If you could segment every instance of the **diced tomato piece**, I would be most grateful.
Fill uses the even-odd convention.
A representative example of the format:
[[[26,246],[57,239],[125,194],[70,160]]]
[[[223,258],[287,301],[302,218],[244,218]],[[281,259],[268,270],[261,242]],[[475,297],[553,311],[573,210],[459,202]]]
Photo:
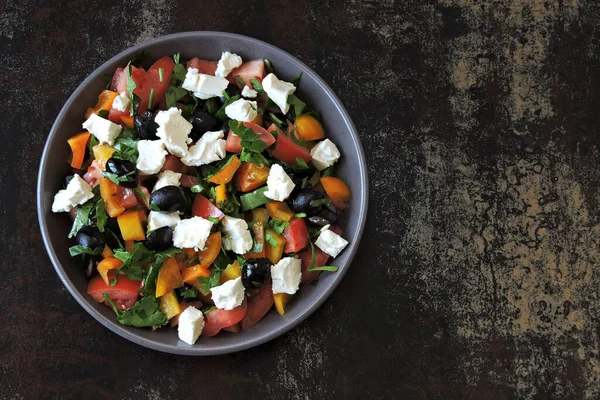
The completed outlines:
[[[273,306],[272,282],[270,281],[262,287],[257,294],[248,299],[248,303],[246,315],[240,322],[242,329],[246,329],[254,325],[264,317]]]
[[[111,81],[110,90],[115,91],[119,88],[120,82],[122,78],[121,77],[122,74],[124,70],[124,68],[120,67],[115,70],[115,72]],[[125,84],[126,86],[126,81]]]
[[[88,286],[87,293],[98,302],[104,302],[103,294],[107,293],[109,298],[114,301],[119,309],[124,310],[132,307],[139,297],[139,291],[142,281],[135,281],[130,279],[125,275],[118,275],[116,286],[111,286],[110,284],[106,284],[100,275],[98,275],[90,279]]]
[[[134,190],[124,187],[119,185],[117,189],[116,197],[119,203],[126,209],[134,207],[138,205],[138,201],[135,194]]]
[[[296,164],[296,158],[301,158],[307,163],[311,161],[310,151],[306,148],[296,143],[273,124],[268,130],[269,131],[277,128],[278,134],[275,146],[272,152],[272,156],[289,164]]]
[[[180,183],[182,187],[190,188],[195,185],[199,184],[199,180],[196,176],[190,175],[182,175],[180,179]]]
[[[242,305],[232,310],[228,310],[214,309],[207,314],[204,315],[205,321],[205,325],[200,336],[214,336],[222,329],[236,324],[242,320],[246,314],[247,308],[247,300],[243,301]]]
[[[169,170],[175,172],[181,173],[184,169],[184,165],[180,160],[180,159],[173,155],[169,154],[168,154],[165,159],[165,164],[164,162],[162,169],[161,167],[161,171]]]
[[[118,68],[113,77],[113,81],[111,85],[111,89],[114,85],[114,90],[119,93],[123,92],[127,92],[128,77],[126,72],[124,68]],[[137,86],[138,82],[142,83],[144,79],[146,73],[143,69],[132,66],[131,76]],[[137,94],[135,90],[134,89],[134,93]]]
[[[308,284],[313,281],[320,275],[321,271],[307,271],[311,261],[312,253],[311,249],[309,247],[303,251],[297,254],[301,260],[302,277],[301,282],[303,284]],[[315,262],[314,267],[319,267],[327,265],[329,259],[329,255],[320,250],[316,245],[315,248]]]
[[[308,228],[303,218],[296,218],[291,221],[289,226],[285,228],[282,235],[286,241],[286,244],[284,249],[284,253],[295,253],[308,246],[309,242],[309,233]]]
[[[108,115],[108,119],[112,122],[118,124],[123,125],[123,122],[121,118],[123,116],[130,117],[130,112],[128,107],[125,111],[120,111],[113,108],[111,108]]]
[[[204,60],[195,57],[188,61],[186,65],[187,69],[192,68],[196,68],[199,73],[210,75],[214,75],[216,71],[218,62],[214,61]]]
[[[83,178],[90,186],[94,187],[98,185],[99,183],[99,179],[103,177],[102,172],[96,160],[94,160],[90,165],[87,170],[86,174],[84,174]]]
[[[265,143],[267,147],[271,146],[276,140],[275,138],[269,131],[258,125],[250,122],[243,122],[244,126],[252,129],[256,133],[262,135],[258,138]],[[226,142],[226,151],[234,153],[241,153],[241,138],[237,135],[230,131],[228,134]]]
[[[205,197],[200,194],[196,194],[192,208],[192,216],[199,216],[206,219],[211,218],[215,218],[222,219],[224,216],[223,212]]]
[[[239,68],[233,69],[227,77],[230,82],[235,84],[242,88],[243,86],[238,83],[236,79],[238,77],[242,79],[247,86],[252,87],[251,79],[257,79],[260,83],[266,75],[266,71],[265,66],[263,60],[255,60],[243,63]]]

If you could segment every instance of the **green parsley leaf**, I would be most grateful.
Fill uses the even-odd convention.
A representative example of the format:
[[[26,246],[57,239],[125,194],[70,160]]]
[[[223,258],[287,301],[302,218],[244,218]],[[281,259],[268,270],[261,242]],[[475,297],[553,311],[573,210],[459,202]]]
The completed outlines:
[[[141,52],[136,53],[130,62],[131,65],[137,68],[140,68],[145,62],[150,60],[151,56],[148,52],[144,51],[139,51]]]
[[[173,56],[174,63],[176,64],[180,64],[180,53],[175,53]]]
[[[239,76],[235,78],[236,81],[238,85],[242,87],[242,89],[245,85],[245,84],[244,80],[240,77]]]
[[[183,300],[192,300],[196,299],[199,293],[199,292],[195,287],[191,286],[183,286],[185,287],[181,288],[179,292]]]
[[[230,97],[226,90],[223,90],[222,93],[222,97],[223,97],[227,100],[231,99],[230,98]]]
[[[211,99],[206,100],[205,104],[206,110],[209,114],[214,115],[219,111],[219,106],[217,98],[209,98]]]
[[[319,123],[323,124],[323,120],[322,115],[315,111],[311,111],[303,114],[301,115],[309,115],[316,119]]]
[[[318,208],[319,207],[323,206],[327,206],[331,205],[331,200],[330,200],[326,198],[321,198],[323,199],[314,200],[310,202],[310,207]]]
[[[123,250],[116,250],[113,256],[123,262],[122,267],[118,270],[119,274],[124,274],[133,280],[143,280],[145,272],[143,267],[143,263],[147,263],[153,260],[155,256],[154,252],[151,251],[145,247],[143,243],[137,242],[134,247],[131,253]]]
[[[250,81],[254,89],[258,94],[262,94],[265,92],[263,87],[262,85],[257,79],[253,78],[249,80]]]
[[[164,80],[164,68],[159,68],[159,81],[162,83]]]
[[[151,265],[145,278],[143,287],[139,291],[139,293],[145,296],[147,295],[154,296],[156,289],[156,282],[160,271],[163,265],[156,266],[158,265]]]
[[[135,193],[139,196],[145,201],[147,202],[148,200],[148,198],[144,192],[138,187],[133,189]]]
[[[213,263],[215,269],[222,270],[226,269],[228,265],[232,263],[232,261],[223,250],[222,250],[217,257]]]
[[[314,267],[314,266],[316,259],[316,254],[315,247],[312,241],[312,239],[309,243],[311,247],[311,260],[309,266],[307,270],[309,270]]]
[[[334,174],[334,166],[330,166],[321,172],[321,176],[333,176]]]
[[[294,120],[303,113],[304,110],[306,106],[306,104],[293,94],[288,96],[287,102],[292,106],[292,109],[291,109]]]
[[[176,106],[176,102],[188,94],[188,91],[182,88],[171,86],[170,85],[165,95],[165,100],[167,108],[175,107]]]
[[[131,62],[129,62],[126,67],[127,75],[127,82],[126,89],[130,96],[130,105],[131,103],[130,112],[130,116],[134,116],[134,115],[136,111],[134,105],[135,104],[134,91],[137,86],[135,82],[132,77],[132,67]]]
[[[109,114],[109,111],[103,109],[96,112],[97,115],[102,118],[107,119]]]
[[[69,248],[69,252],[71,256],[72,257],[73,257],[84,254],[92,255],[94,256],[99,254],[105,249],[101,248],[97,248],[92,250],[91,248],[84,246],[80,245],[76,245]]]
[[[201,277],[197,278],[200,285],[200,289],[203,293],[207,293],[213,288],[219,285],[219,281],[223,270],[221,270],[214,268],[211,273],[211,277]]]
[[[273,247],[276,247],[278,243],[276,239],[267,231],[265,233],[265,241],[270,245]]]
[[[306,270],[309,272],[316,271],[320,271],[337,272],[339,268],[336,266],[323,266],[319,267],[315,267],[309,268]]]
[[[143,327],[160,326],[165,325],[168,321],[165,315],[161,312],[158,299],[153,296],[144,296],[134,304],[134,306],[127,310],[123,311],[118,310],[114,302],[110,298],[107,293],[103,293],[103,298],[110,303],[116,313],[117,319],[121,324],[137,327]]]
[[[236,95],[231,97],[225,101],[225,102],[218,111],[217,111],[215,115],[218,119],[222,121],[226,121],[228,117],[227,116],[225,112],[226,107],[233,103],[234,102],[240,99],[240,95]]]
[[[289,81],[297,88],[298,88],[303,74],[302,71],[299,75],[291,80]]]
[[[283,122],[283,121],[278,118],[275,114],[271,113],[268,114],[271,120],[277,127],[282,128],[284,123]]]
[[[272,64],[270,60],[266,59],[264,59],[265,68],[267,72],[267,74],[275,72]]]
[[[83,226],[90,224],[90,216],[94,208],[95,203],[94,198],[81,205],[77,206],[77,211],[75,219],[73,223],[72,228],[68,236],[70,238],[75,236]]]
[[[148,105],[149,108],[153,108],[153,106],[155,90],[156,89],[152,88],[151,89],[149,96],[149,100]]]
[[[264,186],[252,192],[244,194],[240,198],[241,205],[242,207],[242,211],[248,211],[263,205],[270,201],[264,194],[268,189],[268,187]]]
[[[190,189],[192,193],[201,193],[204,189],[204,187],[200,184],[195,184],[197,185],[193,185]]]
[[[319,281],[320,280],[316,279],[312,281],[311,284],[313,287],[317,287],[319,282]]]
[[[91,154],[93,151],[92,149],[99,144],[97,139],[95,136],[91,135],[89,142],[89,150]]]
[[[105,203],[103,199],[99,199],[97,203],[96,202],[95,210],[96,224],[100,232],[104,232],[107,219],[107,216],[105,208]]]
[[[135,165],[137,162],[139,156],[138,147],[138,141],[130,138],[121,137],[116,140],[114,147],[117,151],[113,153],[111,157],[132,162]],[[136,171],[132,171],[135,172],[131,175],[134,175]]]
[[[208,217],[207,219],[214,224],[217,224],[221,221],[217,218],[211,217]]]
[[[281,235],[285,228],[286,228],[290,225],[289,222],[286,222],[278,219],[272,218],[268,223],[269,226],[276,232]]]
[[[293,216],[296,218],[304,218],[308,215],[305,213],[298,213]]]
[[[201,310],[203,313],[205,315],[211,312],[217,308],[214,306],[210,306],[212,307],[205,308]]]
[[[183,82],[185,81],[187,71],[185,66],[183,64],[177,63],[174,68],[171,78],[172,83],[180,81]]]
[[[197,253],[196,253],[186,262],[190,265],[194,265],[199,264],[199,257]]]

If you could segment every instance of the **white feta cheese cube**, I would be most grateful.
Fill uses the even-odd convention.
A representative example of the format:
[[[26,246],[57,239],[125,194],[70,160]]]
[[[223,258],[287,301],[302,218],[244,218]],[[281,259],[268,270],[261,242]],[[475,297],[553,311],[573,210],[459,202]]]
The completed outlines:
[[[162,167],[165,161],[167,153],[164,144],[161,140],[140,140],[138,143],[138,150],[139,156],[136,165],[137,169],[144,174],[150,175],[158,173]]]
[[[230,104],[225,108],[225,112],[227,116],[231,119],[238,121],[245,122],[251,122],[256,118],[257,114],[257,102],[243,99],[239,99]]]
[[[183,174],[175,172],[169,170],[165,170],[158,175],[158,179],[153,189],[155,191],[161,188],[168,186],[175,186],[180,187],[180,179]]]
[[[296,90],[296,87],[291,83],[279,80],[272,72],[263,79],[262,84],[263,88],[267,94],[270,99],[277,105],[284,114],[288,112],[289,108],[289,105],[287,101],[289,95],[293,94]]]
[[[224,136],[223,131],[215,131],[213,132],[207,132],[199,139],[197,143],[190,147],[187,155],[181,158],[181,160],[185,165],[192,166],[200,166],[223,159],[226,154],[226,141],[222,139]]]
[[[229,52],[223,52],[221,57],[218,62],[216,71],[215,75],[219,77],[226,77],[234,69],[239,67],[242,63],[242,58],[236,54],[233,54]]]
[[[198,69],[194,68],[188,68],[185,79],[182,85],[182,88],[192,92],[197,91],[198,82],[200,77]]]
[[[178,336],[180,340],[188,344],[193,345],[197,340],[201,334],[205,324],[203,313],[199,310],[192,306],[187,308],[180,314],[178,324]]]
[[[289,197],[295,186],[292,180],[285,172],[281,165],[277,164],[273,164],[270,170],[267,182],[268,190],[264,192],[264,195],[272,200],[283,201]]]
[[[196,216],[191,218],[178,221],[173,232],[173,242],[175,247],[182,248],[193,248],[197,251],[205,249],[205,244],[211,230],[213,223],[201,217]]]
[[[245,297],[245,290],[240,277],[225,282],[221,285],[214,287],[210,290],[212,299],[218,309],[227,310],[232,310],[241,305]]]
[[[75,206],[83,204],[94,197],[91,186],[86,182],[76,173],[65,189],[61,190],[55,195],[52,207],[52,211],[56,213],[59,212],[68,212]]]
[[[245,85],[241,93],[242,96],[248,98],[256,98],[258,94],[257,91],[252,89],[246,85]]]
[[[148,218],[148,231],[153,231],[160,228],[167,226],[171,228],[175,228],[180,219],[178,212],[168,213],[164,213],[160,212],[150,211]]]
[[[312,158],[312,162],[315,167],[320,171],[321,171],[334,164],[340,157],[340,153],[336,145],[329,139],[325,139],[312,148],[310,152]]]
[[[301,265],[301,260],[293,257],[284,257],[276,264],[271,266],[272,289],[273,294],[282,293],[293,294],[297,292],[302,278]]]
[[[122,130],[122,126],[114,123],[97,115],[96,113],[92,113],[88,119],[82,124],[83,129],[85,129],[97,138],[100,143],[106,143],[112,146],[114,144],[114,140],[118,137]]]
[[[117,95],[114,99],[112,104],[112,108],[119,111],[123,112],[126,111],[127,107],[128,107],[130,102],[128,93],[124,91]]]
[[[157,130],[157,135],[163,142],[170,153],[179,157],[184,157],[188,152],[188,145],[193,140],[188,137],[192,129],[192,124],[181,115],[181,110],[175,107],[173,107],[165,111],[159,111],[155,118],[155,122],[160,126]]]
[[[228,216],[222,218],[221,222],[223,237],[223,245],[226,250],[231,250],[238,254],[243,254],[247,252],[252,248],[253,242],[252,237],[249,231],[247,222],[245,220]]]
[[[325,228],[328,228],[328,226],[323,229],[322,229],[321,233],[315,242],[316,246],[320,248],[324,252],[335,258],[342,252],[349,242],[336,233],[330,230]]]
[[[221,97],[223,92],[227,87],[229,83],[227,79],[210,75],[203,74],[199,74],[198,83],[197,81],[196,90],[193,91],[193,95],[201,99],[205,100],[214,97]]]

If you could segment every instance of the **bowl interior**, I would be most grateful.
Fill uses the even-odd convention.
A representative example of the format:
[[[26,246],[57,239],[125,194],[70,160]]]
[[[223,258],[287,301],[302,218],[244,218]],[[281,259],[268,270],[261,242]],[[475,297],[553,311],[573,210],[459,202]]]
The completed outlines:
[[[104,325],[124,337],[144,346],[171,353],[205,355],[225,353],[240,350],[260,344],[281,334],[299,323],[318,307],[334,289],[343,277],[358,247],[366,216],[367,204],[367,176],[364,156],[354,127],[344,108],[328,86],[305,65],[287,53],[263,42],[243,36],[218,32],[189,32],[162,37],[133,47],[117,55],[94,71],[74,92],[61,111],[51,130],[42,158],[38,183],[38,216],[46,248],[58,274],[75,299],[95,318]],[[107,83],[103,74],[112,74],[117,67],[124,66],[135,53],[142,50],[148,52],[154,60],[180,51],[183,59],[194,57],[219,60],[222,51],[230,51],[239,54],[245,60],[266,58],[272,61],[277,76],[288,81],[303,71],[303,76],[298,93],[299,97],[323,115],[326,132],[340,149],[342,156],[337,169],[338,176],[346,178],[353,194],[350,209],[343,214],[340,222],[345,237],[350,243],[346,249],[334,262],[341,268],[337,273],[323,273],[316,288],[310,285],[301,289],[283,317],[272,311],[258,324],[252,328],[236,334],[225,334],[210,338],[202,338],[193,346],[180,342],[174,329],[162,329],[154,332],[120,325],[115,320],[113,311],[102,304],[97,303],[86,294],[87,282],[81,267],[72,260],[67,249],[73,244],[67,237],[71,224],[67,214],[53,214],[51,208],[54,194],[61,188],[63,179],[71,170],[64,160],[68,158],[70,151],[66,141],[73,134],[80,132],[85,110],[95,104],[97,96]]]

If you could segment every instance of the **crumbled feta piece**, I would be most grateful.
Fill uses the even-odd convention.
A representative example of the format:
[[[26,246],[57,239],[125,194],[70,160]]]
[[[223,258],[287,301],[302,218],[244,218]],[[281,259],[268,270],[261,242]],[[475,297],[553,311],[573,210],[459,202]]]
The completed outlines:
[[[215,75],[219,77],[226,77],[234,69],[239,67],[242,63],[242,58],[236,54],[233,54],[229,52],[223,52],[221,57],[218,62],[216,71]]]
[[[226,216],[221,219],[223,238],[223,245],[226,250],[231,250],[238,254],[243,254],[247,252],[252,248],[253,242],[252,237],[248,229],[248,225],[246,221],[242,219],[235,218],[228,216]]]
[[[138,150],[139,156],[136,165],[137,169],[144,174],[150,175],[158,173],[164,164],[167,153],[164,144],[161,140],[140,140],[138,143]]]
[[[245,296],[245,290],[240,277],[225,282],[224,283],[211,289],[211,297],[216,307],[223,310],[232,310],[242,304]]]
[[[100,143],[106,143],[112,146],[114,144],[114,140],[118,137],[122,130],[122,126],[114,123],[97,115],[96,113],[92,113],[88,119],[82,124],[83,129],[85,129],[95,136]]]
[[[191,306],[187,308],[180,314],[178,324],[178,336],[180,340],[188,344],[193,345],[197,340],[201,334],[205,324],[203,313],[194,307]]]
[[[183,174],[175,172],[169,170],[165,170],[158,175],[158,179],[153,189],[155,191],[163,187],[170,186],[175,186],[180,187],[180,179]]]
[[[204,250],[206,241],[210,233],[213,224],[212,222],[201,217],[196,216],[191,218],[178,221],[173,232],[173,238],[174,246],[180,248],[193,248],[197,251]]]
[[[312,148],[310,152],[312,158],[312,162],[315,167],[320,171],[321,171],[328,167],[333,165],[340,157],[340,153],[336,145],[329,139],[325,139]]]
[[[197,143],[190,147],[187,155],[181,158],[181,160],[185,165],[192,166],[200,166],[223,159],[226,155],[226,141],[222,139],[224,136],[223,131],[215,131],[213,132],[207,132],[199,139]]]
[[[227,79],[220,77],[198,73],[197,68],[189,68],[186,74],[186,77],[182,85],[183,88],[192,92],[194,96],[205,100],[214,97],[218,97],[222,96],[222,92],[226,89],[229,83]]]
[[[112,108],[119,111],[123,112],[126,111],[126,110],[129,105],[130,101],[127,92],[123,91],[113,99]]]
[[[272,200],[283,201],[289,197],[295,186],[291,178],[287,175],[282,167],[278,164],[272,164],[267,181],[268,190],[264,192],[264,195]]]
[[[171,228],[174,228],[180,220],[179,212],[168,213],[164,213],[160,212],[150,211],[148,218],[148,231],[153,231],[160,228],[167,226]]]
[[[277,105],[284,114],[288,112],[289,108],[289,105],[287,101],[289,95],[293,94],[296,90],[296,87],[291,83],[279,80],[272,72],[263,79],[262,84],[263,88],[267,94],[270,99]]]
[[[249,86],[245,85],[241,93],[243,97],[250,98],[256,98],[258,94],[256,90],[250,88]]]
[[[225,112],[227,116],[231,119],[238,121],[245,122],[251,122],[256,118],[257,114],[257,102],[243,99],[239,99],[230,104],[225,108]]]
[[[320,248],[324,252],[335,258],[347,246],[348,242],[338,234],[330,230],[328,225],[321,230],[321,233],[315,242],[316,246]]]
[[[61,190],[55,195],[52,207],[52,211],[56,213],[59,212],[68,212],[75,206],[83,204],[94,197],[91,186],[86,182],[76,173],[65,189]]]
[[[192,139],[188,137],[192,129],[192,124],[181,115],[181,110],[175,107],[171,107],[169,110],[163,111],[159,111],[155,118],[155,122],[160,126],[157,130],[157,136],[164,142],[165,146],[170,153],[179,157],[184,157],[188,152],[188,144],[192,142]]]
[[[298,289],[302,278],[301,265],[301,260],[293,257],[284,257],[276,264],[271,266],[272,288],[273,294],[281,293],[294,294]]]

